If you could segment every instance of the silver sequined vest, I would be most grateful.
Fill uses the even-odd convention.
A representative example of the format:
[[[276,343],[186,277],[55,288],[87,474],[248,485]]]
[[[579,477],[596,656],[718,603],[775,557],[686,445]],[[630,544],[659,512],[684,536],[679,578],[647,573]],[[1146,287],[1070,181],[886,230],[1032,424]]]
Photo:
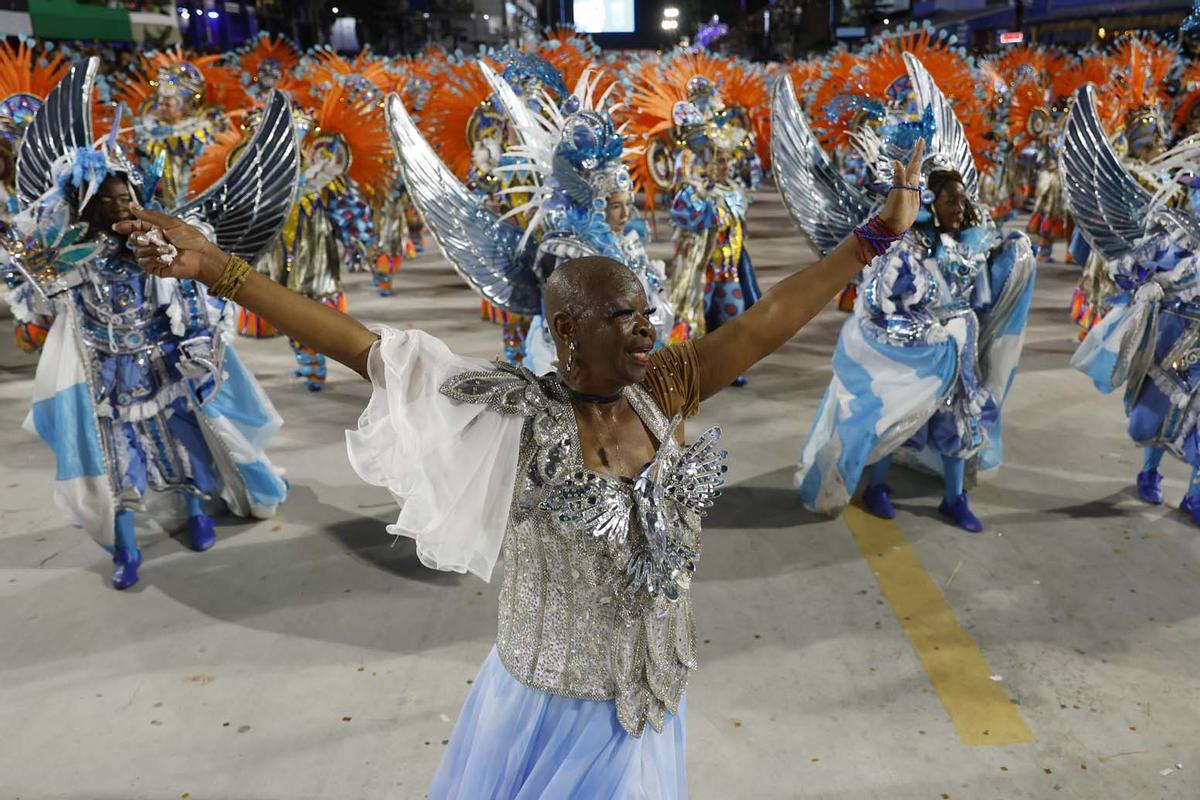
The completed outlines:
[[[574,411],[564,388],[553,375],[535,379],[527,370],[503,369],[492,372],[469,373],[446,383],[441,392],[463,402],[484,402],[497,411],[525,416],[515,491],[502,552],[504,575],[499,604],[498,653],[509,672],[524,685],[550,693],[588,700],[614,700],[620,724],[633,736],[641,735],[646,723],[661,732],[665,711],[676,713],[691,670],[697,669],[696,639],[687,574],[670,583],[670,590],[648,591],[645,582],[636,587],[630,579],[640,550],[646,550],[648,517],[640,513],[633,494],[646,485],[585,470]],[[625,390],[628,401],[662,447],[660,457],[669,460],[682,454],[667,418],[644,389],[635,385]],[[668,548],[682,553],[692,569],[699,552],[700,514],[678,502],[671,506],[673,526]],[[619,511],[604,518],[626,520],[627,536],[604,535],[603,524],[581,531],[579,509],[591,511],[606,504]]]

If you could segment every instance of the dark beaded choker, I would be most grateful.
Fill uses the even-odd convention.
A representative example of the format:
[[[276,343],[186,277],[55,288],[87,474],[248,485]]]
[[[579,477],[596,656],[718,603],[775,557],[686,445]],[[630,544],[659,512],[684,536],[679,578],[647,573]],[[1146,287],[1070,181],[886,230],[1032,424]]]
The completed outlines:
[[[622,391],[609,395],[599,395],[580,392],[572,388],[564,382],[563,384],[572,398],[580,402],[599,405],[615,403],[623,397]]]

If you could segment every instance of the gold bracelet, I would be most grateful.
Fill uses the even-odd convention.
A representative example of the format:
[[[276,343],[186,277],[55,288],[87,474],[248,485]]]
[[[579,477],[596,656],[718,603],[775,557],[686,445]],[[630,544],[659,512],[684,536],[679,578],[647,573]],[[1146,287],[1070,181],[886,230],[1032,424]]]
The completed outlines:
[[[218,279],[209,287],[209,294],[222,299],[233,300],[246,281],[252,269],[250,264],[237,256],[231,255]]]

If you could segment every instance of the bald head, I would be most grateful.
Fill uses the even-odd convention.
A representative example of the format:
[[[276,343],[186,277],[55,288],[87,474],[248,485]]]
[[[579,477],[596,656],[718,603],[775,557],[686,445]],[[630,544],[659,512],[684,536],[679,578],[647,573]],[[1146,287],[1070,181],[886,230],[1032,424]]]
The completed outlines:
[[[654,344],[655,330],[650,321],[646,292],[641,282],[629,268],[607,257],[593,256],[570,260],[557,267],[545,284],[543,296],[544,316],[554,337],[559,361],[570,374],[576,388],[601,394],[610,394],[613,389],[639,382],[644,377],[648,356]]]
[[[563,312],[575,320],[582,320],[589,311],[598,310],[600,305],[626,292],[631,286],[640,289],[640,284],[632,271],[617,261],[604,256],[589,256],[568,260],[556,268],[546,282],[543,295],[544,315],[547,320],[553,320],[558,312]]]

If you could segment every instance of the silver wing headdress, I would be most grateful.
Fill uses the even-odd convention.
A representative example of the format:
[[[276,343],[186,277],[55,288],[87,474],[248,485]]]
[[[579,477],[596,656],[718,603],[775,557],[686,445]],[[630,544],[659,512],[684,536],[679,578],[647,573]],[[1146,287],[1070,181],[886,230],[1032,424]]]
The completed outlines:
[[[1185,229],[1194,235],[1199,227],[1194,216],[1182,211],[1158,205],[1153,194],[1132,175],[1115,151],[1100,121],[1096,108],[1094,87],[1089,84],[1079,89],[1068,115],[1063,135],[1060,161],[1066,202],[1077,227],[1090,245],[1110,261],[1126,255],[1144,237],[1155,222]]]
[[[299,157],[291,121],[290,103],[281,92],[273,92],[267,103],[262,122],[235,165],[204,194],[170,214],[199,219],[214,231],[216,243],[224,250],[252,261],[275,236],[291,210],[299,174]],[[106,173],[125,173],[136,183],[141,182],[137,169],[121,152],[116,140],[117,124],[108,138],[99,142],[92,141],[92,95],[99,59],[92,58],[74,63],[34,117],[19,152],[17,168],[18,192],[23,205],[30,206],[52,196],[64,170],[88,173],[75,177],[93,184]]]
[[[526,200],[505,216],[521,214],[527,216],[526,239],[541,228],[559,190],[579,206],[590,208],[596,198],[612,191],[629,191],[633,187],[623,160],[635,150],[624,146],[623,127],[614,127],[611,117],[612,108],[606,107],[615,82],[601,95],[595,94],[602,74],[588,70],[584,71],[571,94],[559,105],[544,91],[538,103],[542,113],[537,113],[500,77],[481,62],[484,74],[518,136],[519,144],[506,150],[506,162],[493,171],[499,174],[520,174],[532,181],[532,185],[520,185],[501,190],[501,194],[522,195]],[[573,133],[587,130],[590,144],[578,144]]]
[[[90,148],[93,143],[91,113],[91,98],[98,70],[99,59],[94,57],[73,63],[66,74],[49,94],[27,129],[19,150],[16,171],[16,184],[21,205],[31,205],[55,186],[51,167],[65,154],[79,148]]]
[[[511,313],[530,316],[540,313],[540,286],[529,265],[522,239],[522,229],[481,205],[441,161],[417,129],[399,97],[393,93],[386,100],[387,123],[403,177],[413,203],[421,213],[443,254],[469,286],[498,308]]]
[[[823,150],[796,98],[790,75],[785,77],[775,85],[772,109],[772,135],[771,139],[772,169],[779,192],[793,220],[822,255],[832,250],[858,226],[868,219],[879,204],[879,200],[866,190],[854,186],[847,181],[833,164]]]
[[[932,111],[934,127],[931,145],[925,157],[925,169],[951,169],[961,176],[969,198],[976,203],[978,198],[978,173],[969,143],[966,138],[964,130],[951,105],[923,64],[912,53],[904,52],[903,57],[920,108],[926,108]]]

